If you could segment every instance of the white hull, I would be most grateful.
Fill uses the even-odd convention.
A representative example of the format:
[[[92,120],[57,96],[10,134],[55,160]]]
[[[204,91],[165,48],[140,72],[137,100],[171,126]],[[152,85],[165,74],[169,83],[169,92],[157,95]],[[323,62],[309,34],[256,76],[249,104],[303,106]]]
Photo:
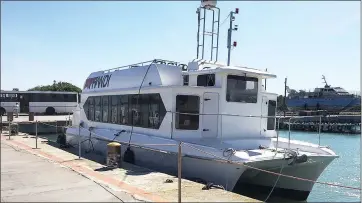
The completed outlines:
[[[182,174],[183,178],[192,179],[196,178],[222,186],[227,190],[242,194],[245,187],[250,189],[256,187],[258,191],[265,188],[267,193],[275,183],[277,176],[254,170],[236,163],[232,164],[218,161],[213,157],[183,145],[182,150],[183,157],[182,160]],[[153,136],[134,134],[131,143],[143,144],[141,143],[152,143],[175,144],[175,146],[160,146],[154,145],[146,147],[154,150],[136,147],[130,147],[135,155],[135,164],[155,170],[173,175],[177,175],[177,145],[178,141],[171,139],[166,139]],[[271,159],[262,161],[244,160],[237,160],[254,167],[279,173],[281,164],[285,164],[282,173],[288,175],[316,181],[322,172],[336,156],[320,156],[308,156],[308,162],[291,165],[287,165],[292,160]],[[313,187],[314,183],[284,177],[280,177],[273,194],[279,194],[283,197],[286,192],[288,199],[305,200],[308,196]],[[115,137],[110,132],[108,137],[104,136],[99,140],[99,129],[96,137],[92,134],[93,149],[106,155],[106,145],[109,141],[104,140],[114,140],[126,144],[121,147],[123,157],[129,139],[129,136],[126,134]],[[71,128],[67,130],[67,142],[73,145],[78,145],[78,128]],[[81,134],[82,148],[89,150],[91,146],[89,140],[89,130],[82,130]],[[203,150],[221,157],[223,156],[219,154],[216,154],[218,150],[209,147]],[[156,150],[160,150],[171,153],[164,153]],[[198,148],[201,146],[192,144]],[[110,130],[103,129],[103,132]],[[234,157],[230,160],[235,160]]]

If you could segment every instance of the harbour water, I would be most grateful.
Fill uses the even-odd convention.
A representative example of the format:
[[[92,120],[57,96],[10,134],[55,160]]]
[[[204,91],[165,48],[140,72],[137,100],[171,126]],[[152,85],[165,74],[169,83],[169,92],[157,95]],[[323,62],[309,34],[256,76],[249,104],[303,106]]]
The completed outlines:
[[[330,146],[333,151],[337,153],[339,157],[331,163],[319,178],[318,181],[344,185],[354,187],[360,187],[360,143],[361,135],[354,135],[330,133],[321,133],[321,145],[325,145]],[[315,184],[307,202],[360,202],[360,191],[325,185]],[[295,132],[291,132],[291,139],[301,140],[318,144],[318,133],[312,132],[311,133],[294,131]],[[288,138],[288,131],[280,131],[279,136]]]

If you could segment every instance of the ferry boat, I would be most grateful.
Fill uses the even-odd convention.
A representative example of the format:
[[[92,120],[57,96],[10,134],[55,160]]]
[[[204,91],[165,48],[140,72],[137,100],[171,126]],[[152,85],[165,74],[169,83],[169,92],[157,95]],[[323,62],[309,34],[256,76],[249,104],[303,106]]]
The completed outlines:
[[[83,149],[88,147],[90,140],[95,151],[106,152],[106,142],[116,141],[122,144],[122,156],[132,163],[170,174],[177,174],[177,160],[178,144],[182,145],[182,177],[191,179],[196,178],[222,186],[229,191],[242,193],[241,188],[256,188],[260,191],[270,192],[273,187],[273,195],[296,200],[306,200],[315,183],[268,173],[262,170],[303,178],[315,181],[329,164],[338,156],[329,148],[310,143],[278,137],[275,119],[277,95],[266,91],[263,87],[263,79],[277,78],[273,73],[237,65],[231,65],[201,58],[192,60],[186,64],[172,61],[158,59],[107,70],[91,73],[85,81],[80,103],[73,115],[73,127],[66,128],[66,142],[73,145],[80,143]],[[198,9],[198,16],[200,21],[200,11],[205,12],[219,10],[214,4],[208,5],[206,0]],[[198,56],[205,54],[198,49]]]
[[[307,92],[304,94],[297,93],[293,94],[289,94],[286,101],[288,108],[292,110],[307,110],[309,109],[326,110],[331,112],[336,111],[345,111],[358,107],[360,111],[361,99],[360,95],[352,94],[347,91],[341,87],[333,87],[328,84],[324,76],[322,76],[323,81],[324,79],[325,86],[321,88],[315,88],[313,92]]]

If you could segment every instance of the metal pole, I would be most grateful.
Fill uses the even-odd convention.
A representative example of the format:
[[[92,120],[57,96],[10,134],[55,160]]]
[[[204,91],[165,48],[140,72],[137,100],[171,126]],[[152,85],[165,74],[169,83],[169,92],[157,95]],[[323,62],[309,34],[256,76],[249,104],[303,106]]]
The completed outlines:
[[[200,16],[201,9],[199,8],[197,9],[198,19],[198,24],[197,39],[197,58],[199,58],[199,45],[200,47],[199,42],[199,41],[200,35],[199,37],[200,33],[199,35],[200,31],[200,19],[201,21]]]
[[[265,91],[266,89],[267,83],[267,79],[265,77]],[[267,68],[266,71],[267,73]]]
[[[9,127],[9,141],[11,138],[11,130],[12,122],[10,120]]]
[[[290,141],[291,127],[291,117],[289,120],[289,130],[288,141],[289,139],[288,143],[288,147],[290,150]]]
[[[80,160],[81,158],[81,127],[79,124],[79,129],[78,140],[78,144],[79,148],[78,146],[79,152],[78,150],[79,158]]]
[[[0,115],[0,134],[2,134],[3,125],[2,118],[3,115]]]
[[[285,78],[285,86],[284,95],[284,99],[283,103],[284,103],[283,105],[284,109],[283,107],[284,114],[284,118],[286,113],[285,111],[286,109],[286,98],[287,84],[287,78]]]
[[[219,39],[219,35],[220,21],[220,9],[219,8],[215,8],[218,9],[218,21],[217,36],[217,43],[216,47],[217,45],[216,52],[216,62],[218,59],[218,51]]]
[[[58,132],[58,128],[57,121],[56,122],[56,132],[55,132],[57,136]]]
[[[223,124],[222,117],[223,119],[223,114],[221,114],[220,124],[221,123],[220,127],[221,129],[220,128],[221,134],[220,138],[222,139],[220,139],[221,141],[222,144],[223,134],[222,128]]]
[[[319,124],[319,140],[318,144],[320,147],[320,141],[321,127],[321,117],[320,115]]]
[[[231,47],[232,30],[232,26],[233,12],[230,12],[230,19],[228,33],[228,41],[227,43],[228,47],[227,45],[228,51],[228,60],[227,64],[229,67],[230,63]]]
[[[182,157],[181,144],[182,144],[180,141],[178,148],[178,202],[181,203],[181,176],[182,172],[181,174]]]
[[[277,137],[276,150],[278,149],[279,133],[280,123],[280,116],[278,119],[278,123],[277,127],[278,125],[277,132]]]
[[[171,112],[172,119],[171,124],[171,140],[173,137],[173,129],[174,123],[173,125],[174,121],[173,115],[174,117],[174,115],[172,111]]]
[[[35,137],[36,147],[35,147],[37,150],[38,146],[37,147],[38,140],[37,142],[38,138],[38,122],[36,119],[36,130],[35,128],[36,134],[36,139]]]
[[[205,29],[206,21],[205,23],[206,17],[206,9],[204,8],[203,7],[204,13],[203,22],[204,20],[203,25],[203,38],[202,53],[202,59],[204,59],[204,50],[205,36]]]
[[[212,26],[211,39],[212,37],[211,42],[211,62],[213,58],[213,56],[214,38],[214,31],[215,17],[215,12],[216,11],[212,10],[213,15],[212,20],[213,22]]]

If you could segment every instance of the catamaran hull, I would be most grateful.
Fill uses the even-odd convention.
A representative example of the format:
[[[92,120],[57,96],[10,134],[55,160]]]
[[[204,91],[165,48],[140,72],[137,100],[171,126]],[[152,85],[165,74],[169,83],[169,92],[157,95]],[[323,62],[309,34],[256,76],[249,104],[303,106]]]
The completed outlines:
[[[205,181],[208,183],[212,183],[216,185],[221,185],[227,190],[232,191],[234,187],[241,175],[246,169],[246,168],[241,165],[215,161],[215,160],[182,156],[182,177],[187,179]],[[135,166],[136,165],[144,167],[157,171],[177,176],[178,162],[178,158],[177,154],[166,153],[153,150],[136,147],[129,147],[134,153]],[[108,141],[102,140],[98,138],[91,138],[92,142],[90,142],[88,136],[82,136],[81,142],[83,142],[81,146],[83,150],[93,150],[104,155],[106,154]],[[66,136],[67,143],[77,147],[78,144],[78,136],[67,132]],[[123,157],[128,145],[121,145],[121,152]]]
[[[276,196],[298,201],[306,201],[315,183],[298,179],[280,176],[279,181],[277,175],[260,171],[257,171],[253,169],[248,169],[243,174],[235,186],[234,191],[237,193],[243,191],[253,196],[253,192],[256,191],[259,193],[269,194],[273,187],[275,187],[271,196]],[[272,161],[265,161],[253,163],[248,163],[248,165],[276,173],[280,173],[291,176],[316,181],[328,165],[332,162],[335,157],[327,156],[317,156],[315,157],[309,157],[306,163],[297,163],[292,165],[288,165],[291,161],[274,160],[273,164],[269,163]],[[281,169],[282,164],[284,165],[282,172]],[[279,164],[279,168],[274,166]],[[274,167],[269,167],[273,165]]]
[[[269,193],[277,178],[276,174],[270,174],[245,167],[239,164],[234,164],[223,162],[208,158],[191,156],[183,156],[182,161],[182,177],[191,180],[200,179],[217,185],[221,185],[227,190],[240,194],[247,195],[250,191],[265,192]],[[284,165],[282,173],[288,175],[313,180],[317,180],[320,175],[335,157],[331,156],[308,157],[307,162],[288,165],[292,160],[274,159],[270,160],[251,162],[246,164],[258,168],[278,173],[280,172],[280,167]],[[172,175],[177,175],[178,163],[177,153],[164,153],[168,150],[159,151],[152,145],[149,149],[134,147],[130,147],[134,154],[135,165],[144,167]],[[280,177],[273,191],[272,196],[286,197],[288,199],[301,201],[306,200],[315,183],[283,177]],[[81,133],[82,150],[92,150],[106,155],[107,149],[107,145],[113,138],[101,137],[91,137],[85,133]],[[67,143],[77,146],[78,142],[78,130],[74,128],[67,130],[66,136]],[[126,144],[121,146],[122,158],[127,148],[127,138],[121,135],[115,139]],[[181,153],[184,155],[187,150]],[[140,141],[142,139],[134,137]]]

